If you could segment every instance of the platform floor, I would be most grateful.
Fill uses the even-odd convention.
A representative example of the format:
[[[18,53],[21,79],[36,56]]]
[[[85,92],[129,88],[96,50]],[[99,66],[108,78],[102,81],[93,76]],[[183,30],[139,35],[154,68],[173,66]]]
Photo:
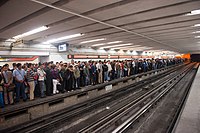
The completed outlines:
[[[174,133],[200,133],[200,66],[199,68],[196,75],[190,90],[189,95],[186,102],[185,106],[181,115],[178,123],[175,130],[174,129]]]

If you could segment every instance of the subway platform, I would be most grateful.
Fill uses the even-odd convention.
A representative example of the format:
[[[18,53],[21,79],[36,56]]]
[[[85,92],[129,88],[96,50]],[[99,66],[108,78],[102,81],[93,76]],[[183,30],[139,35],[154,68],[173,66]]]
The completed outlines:
[[[200,133],[200,68],[198,68],[198,70],[192,85],[187,99],[184,107],[178,121],[176,125],[176,127],[173,132],[176,133]]]

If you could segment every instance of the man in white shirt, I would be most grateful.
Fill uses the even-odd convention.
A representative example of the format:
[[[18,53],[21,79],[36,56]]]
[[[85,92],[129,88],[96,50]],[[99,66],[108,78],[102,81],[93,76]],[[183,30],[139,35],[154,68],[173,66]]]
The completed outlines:
[[[37,70],[38,77],[39,87],[40,85],[41,98],[45,97],[44,90],[45,90],[45,86],[44,81],[46,78],[46,73],[43,69],[43,65],[41,64],[40,64],[38,69]]]
[[[98,82],[99,84],[103,82],[103,75],[102,77],[103,72],[102,63],[100,59],[96,66],[97,67],[98,77]]]
[[[16,90],[16,102],[19,102],[20,96],[20,91],[21,89],[22,98],[23,96],[23,101],[26,101],[27,99],[27,97],[25,93],[25,83],[24,85],[25,77],[25,72],[23,68],[22,70],[22,66],[21,63],[18,63],[17,66],[17,70],[16,68],[13,72],[13,77],[15,78]]]

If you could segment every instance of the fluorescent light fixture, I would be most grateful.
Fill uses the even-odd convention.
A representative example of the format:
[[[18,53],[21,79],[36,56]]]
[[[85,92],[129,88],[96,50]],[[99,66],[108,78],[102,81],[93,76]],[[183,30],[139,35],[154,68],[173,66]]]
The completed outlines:
[[[195,36],[195,38],[200,38],[200,36]]]
[[[6,42],[15,42],[17,40],[13,39],[7,39]]]
[[[137,48],[141,46],[142,45],[134,45],[130,46],[126,46],[126,48]],[[120,49],[121,48],[125,48],[122,46],[117,46],[119,47],[115,47],[111,49],[116,49],[116,48]]]
[[[79,33],[77,34],[75,34],[71,35],[58,38],[54,39],[44,42],[44,44],[48,44],[56,42],[63,40],[69,39],[82,36],[85,34]]]
[[[102,47],[99,49],[111,48],[115,47],[124,46],[133,45],[133,43],[126,43],[128,44],[124,44],[114,45]]]
[[[200,43],[200,42],[196,42],[199,43]]]
[[[191,27],[199,27],[200,25],[200,24],[195,24],[195,25]]]
[[[91,45],[94,47],[99,46],[106,45],[106,43],[99,43],[101,44],[97,44]]]
[[[112,41],[114,42],[110,42],[97,44],[91,45],[94,47],[105,45],[114,44],[124,42],[122,41]]]
[[[106,38],[100,38],[102,39],[97,39],[91,40],[80,42],[80,44],[82,44],[94,42],[106,40]]]
[[[133,46],[119,47],[112,48],[111,50],[120,49],[127,49],[131,50],[136,49],[134,50],[143,49],[152,49],[152,47],[141,47],[143,46],[139,47],[135,45],[135,47]]]
[[[185,15],[187,16],[196,15],[200,14],[200,9],[196,10],[194,10],[187,14]]]
[[[192,34],[200,33],[200,31],[196,31],[191,33],[194,33]]]
[[[111,44],[122,43],[122,41],[115,41],[106,43],[107,44]]]
[[[46,26],[43,26],[38,28],[37,28],[33,30],[27,32],[13,37],[15,39],[19,39],[33,34],[46,30],[50,27]]]

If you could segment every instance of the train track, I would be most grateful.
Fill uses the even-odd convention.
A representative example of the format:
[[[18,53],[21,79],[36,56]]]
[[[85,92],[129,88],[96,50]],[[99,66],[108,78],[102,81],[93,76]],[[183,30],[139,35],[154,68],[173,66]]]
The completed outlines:
[[[141,95],[135,99],[133,98],[130,100],[125,102],[124,106],[120,106],[117,110],[114,110],[109,114],[94,122],[90,125],[78,131],[80,133],[90,133],[90,132],[94,133],[101,132],[105,133],[108,132],[108,133],[112,132],[116,133],[120,132],[124,132],[143,115],[158,101],[176,84],[180,81],[191,68],[194,65],[189,65],[189,66],[174,73],[160,81],[160,84],[159,84],[152,89]],[[165,82],[163,85],[163,81]]]
[[[134,84],[134,86],[130,86],[122,89],[124,90],[118,90],[114,92],[111,92],[102,96],[74,106],[73,107],[64,109],[60,111],[43,117],[32,121],[33,122],[25,123],[23,124],[13,128],[4,130],[4,131],[9,132],[47,132],[53,128],[55,128],[55,125],[59,125],[64,122],[69,120],[75,117],[77,117],[85,113],[86,112],[90,111],[95,108],[105,107],[105,103],[109,103],[108,107],[117,106],[120,102],[122,106],[125,102],[129,102],[134,100],[135,104],[144,99],[144,94],[149,94],[150,97],[150,92],[154,93],[156,94],[154,89],[157,87],[161,86],[162,82],[163,82],[169,79],[175,75],[177,75],[177,69],[181,70],[181,66],[177,66],[179,67],[172,68],[168,71],[163,73],[162,74],[151,77],[151,79],[147,79]],[[85,129],[78,131],[81,132],[87,132],[94,131],[94,129],[90,129],[87,131],[82,131],[87,129]],[[134,96],[135,96],[134,99],[130,97]],[[106,108],[107,110],[107,105]]]

